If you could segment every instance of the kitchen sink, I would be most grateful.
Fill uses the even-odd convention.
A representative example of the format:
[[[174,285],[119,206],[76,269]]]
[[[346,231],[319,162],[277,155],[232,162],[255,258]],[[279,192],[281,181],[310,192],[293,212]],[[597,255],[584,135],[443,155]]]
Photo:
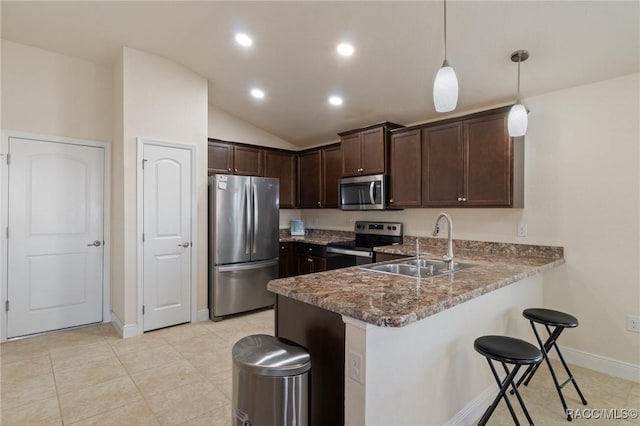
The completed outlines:
[[[462,263],[455,262],[452,270],[446,269],[446,264],[444,261],[432,259],[418,259],[414,258],[398,262],[398,261],[387,263],[375,264],[361,267],[364,269],[385,273],[414,277],[430,277],[452,273],[475,266],[474,264]]]

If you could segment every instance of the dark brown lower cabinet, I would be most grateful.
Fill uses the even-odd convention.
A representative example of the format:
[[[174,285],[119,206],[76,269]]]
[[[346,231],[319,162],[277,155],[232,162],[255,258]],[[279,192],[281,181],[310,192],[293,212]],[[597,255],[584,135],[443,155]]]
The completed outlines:
[[[279,278],[284,278],[293,276],[297,275],[297,264],[296,243],[290,242],[281,242],[279,252]]]
[[[341,315],[298,301],[277,294],[275,315],[276,321],[276,336],[303,345],[309,352],[311,357],[310,384],[310,426],[344,425],[344,389],[345,373],[344,369],[345,335],[345,327]]]

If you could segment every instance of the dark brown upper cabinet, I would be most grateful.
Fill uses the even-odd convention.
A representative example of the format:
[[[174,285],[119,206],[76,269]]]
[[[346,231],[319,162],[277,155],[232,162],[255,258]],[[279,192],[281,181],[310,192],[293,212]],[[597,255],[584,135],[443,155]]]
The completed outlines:
[[[391,134],[390,163],[390,203],[391,207],[420,207],[421,203],[421,130],[417,129],[406,131],[401,129]]]
[[[428,207],[444,206],[487,207],[523,207],[523,194],[524,142],[523,138],[510,138],[507,129],[507,120],[508,108],[500,108],[433,125],[426,125],[422,129],[422,205]]]
[[[221,141],[210,141],[208,143],[208,174],[221,173],[256,176],[264,176],[263,163],[264,150],[260,148],[249,146],[229,143]]]
[[[297,188],[297,167],[296,154],[289,151],[285,151],[265,149],[264,160],[264,177],[270,177],[279,178],[280,182],[279,187],[280,208],[292,208],[296,207]]]
[[[321,206],[327,208],[337,208],[339,205],[339,180],[341,176],[342,156],[341,146],[338,144],[330,147],[322,148],[321,152],[322,156],[322,193]]]
[[[422,128],[422,204],[430,207],[461,205],[464,192],[463,133],[463,126],[460,121],[447,124]]]
[[[342,150],[342,177],[352,176],[382,174],[388,172],[389,130],[402,127],[403,126],[393,123],[386,122],[355,130],[340,133]]]
[[[321,207],[321,195],[322,191],[321,184],[322,154],[320,149],[298,152],[298,199],[300,208],[317,208]]]
[[[341,165],[341,148],[339,144],[302,151],[298,153],[298,199],[300,208],[327,208],[338,207],[338,182],[340,177]]]

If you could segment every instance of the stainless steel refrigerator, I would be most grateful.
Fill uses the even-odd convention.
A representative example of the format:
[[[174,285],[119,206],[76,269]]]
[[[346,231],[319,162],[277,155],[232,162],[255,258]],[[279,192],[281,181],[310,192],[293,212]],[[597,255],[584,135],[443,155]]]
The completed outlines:
[[[279,179],[216,174],[209,178],[209,307],[211,320],[219,320],[223,316],[269,306],[274,304],[274,295],[266,290],[267,282],[278,277],[279,221]]]

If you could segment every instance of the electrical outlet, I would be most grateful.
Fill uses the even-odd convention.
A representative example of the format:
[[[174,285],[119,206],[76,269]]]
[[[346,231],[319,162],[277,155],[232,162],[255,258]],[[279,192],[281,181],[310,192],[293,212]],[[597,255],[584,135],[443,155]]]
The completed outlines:
[[[351,351],[349,351],[349,374],[350,378],[359,383],[363,385],[362,358],[362,354]]]
[[[628,315],[627,318],[627,330],[633,332],[639,332],[640,334],[640,316],[636,315]]]
[[[526,237],[527,235],[527,224],[518,224],[517,229],[517,236],[520,237]]]

